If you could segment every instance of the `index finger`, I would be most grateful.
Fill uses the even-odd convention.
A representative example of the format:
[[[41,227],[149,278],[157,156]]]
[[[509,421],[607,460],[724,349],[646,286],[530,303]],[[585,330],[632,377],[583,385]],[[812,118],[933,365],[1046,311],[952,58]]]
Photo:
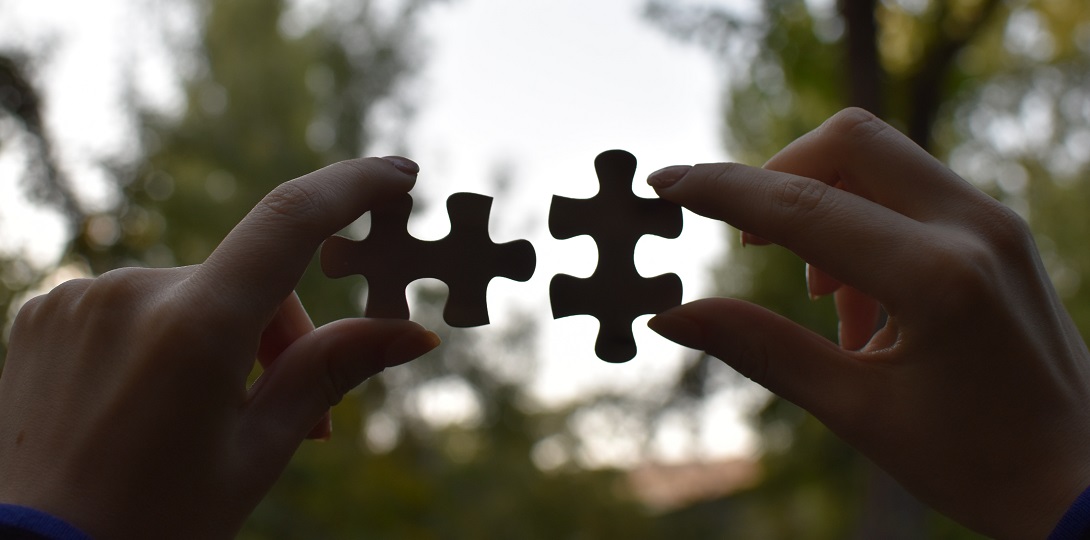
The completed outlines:
[[[689,168],[662,171],[679,177],[667,187],[655,181],[656,172],[649,181],[661,197],[684,206],[701,215],[722,221],[788,248],[811,264],[823,270],[841,282],[851,285],[893,308],[907,291],[918,290],[906,284],[906,280],[921,279],[927,274],[920,269],[920,247],[930,245],[928,226],[859,196],[810,178],[736,164],[704,164]],[[905,280],[889,277],[905,275]]]
[[[402,157],[356,159],[339,162],[280,185],[262,199],[228,235],[193,276],[200,284],[215,292],[218,300],[242,307],[246,312],[255,314],[263,323],[292,291],[322,241],[350,224],[367,211],[399,194],[409,191],[414,185],[418,168],[414,163]]]

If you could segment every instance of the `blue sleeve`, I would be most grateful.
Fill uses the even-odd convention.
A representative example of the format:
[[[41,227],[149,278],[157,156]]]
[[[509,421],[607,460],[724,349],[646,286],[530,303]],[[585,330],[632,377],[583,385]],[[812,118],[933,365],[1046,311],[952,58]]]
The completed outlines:
[[[91,540],[91,537],[64,521],[47,513],[31,508],[7,504],[0,504],[0,538],[16,540]]]
[[[1090,487],[1079,496],[1061,519],[1049,537],[1049,540],[1090,540]]]

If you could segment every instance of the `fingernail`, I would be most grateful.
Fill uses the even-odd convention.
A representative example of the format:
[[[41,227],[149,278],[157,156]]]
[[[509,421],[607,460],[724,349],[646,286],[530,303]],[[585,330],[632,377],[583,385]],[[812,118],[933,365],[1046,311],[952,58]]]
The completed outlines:
[[[816,300],[820,297],[813,291],[812,277],[811,279],[812,273],[811,267],[808,263],[805,266],[805,278],[807,293],[811,302]]]
[[[675,184],[691,170],[693,166],[685,165],[676,165],[663,168],[650,174],[647,179],[647,183],[652,187],[658,189],[662,189],[667,188]]]
[[[414,359],[434,349],[442,343],[438,335],[430,331],[419,332],[414,330],[398,338],[388,345],[384,353],[385,367],[400,365]]]
[[[703,331],[697,323],[687,318],[667,313],[662,313],[649,320],[647,324],[649,328],[669,340],[687,347],[701,350],[705,349]]]
[[[416,175],[420,169],[418,164],[411,160],[400,156],[387,156],[382,158],[395,166],[399,170],[410,175]]]
[[[762,246],[769,245],[770,242],[761,237],[755,235],[751,233],[743,231],[741,234],[741,242],[743,247],[750,246]]]

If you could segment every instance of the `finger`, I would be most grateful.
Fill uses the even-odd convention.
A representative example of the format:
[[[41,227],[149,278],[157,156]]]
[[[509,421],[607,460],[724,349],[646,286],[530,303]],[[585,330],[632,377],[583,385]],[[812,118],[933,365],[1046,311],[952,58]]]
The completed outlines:
[[[311,332],[315,329],[314,325],[294,290],[282,303],[262,333],[258,353],[258,359],[263,368],[268,368],[277,357],[294,342],[301,337]]]
[[[229,234],[203,265],[194,278],[204,290],[212,291],[216,299],[228,305],[242,307],[263,325],[281,302],[291,292],[322,241],[346,226],[377,205],[412,188],[415,181],[415,164],[403,158],[368,158],[340,162],[280,185],[262,200]]]
[[[290,454],[301,439],[312,430],[321,416],[350,390],[385,368],[405,363],[435,348],[439,343],[439,337],[413,322],[387,319],[344,319],[321,327],[295,341],[270,366],[250,391],[250,399],[244,412],[243,424],[247,427],[247,444],[254,444],[257,452],[279,449]]]
[[[835,294],[835,300],[839,324],[838,328],[839,340],[841,347],[848,350],[860,350],[864,348],[877,330],[880,313],[880,304],[872,298],[851,287],[844,286],[838,289]]]
[[[852,108],[842,111],[814,130],[794,141],[778,153],[764,167],[768,169],[816,179],[830,185],[840,184],[845,189],[917,220],[963,219],[967,199],[980,199],[986,196],[954,173],[904,135],[865,110]]]
[[[842,284],[834,278],[818,268],[810,264],[806,264],[806,280],[808,293],[811,299],[816,299],[835,292],[840,288]]]
[[[785,318],[753,304],[735,299],[711,298],[696,301],[673,308],[651,319],[648,324],[651,329],[679,344],[706,352],[730,365],[740,373],[788,400],[810,411],[824,421],[841,417],[856,406],[855,399],[864,397],[859,385],[867,374],[863,366],[835,344]]]
[[[830,294],[835,294],[835,302],[839,323],[838,332],[840,345],[847,350],[859,350],[868,344],[877,328],[881,307],[877,301],[853,288],[845,286],[818,268],[807,263],[806,268],[808,292],[812,300]]]
[[[914,290],[912,286],[924,278],[924,271],[913,271],[925,262],[918,255],[918,246],[931,245],[932,228],[856,195],[809,178],[736,164],[704,164],[693,167],[679,166],[669,167],[652,174],[647,180],[661,197],[682,205],[699,214],[726,222],[740,229],[790,249],[809,263],[822,269],[838,281],[852,285],[878,299],[892,309]],[[891,280],[890,276],[905,276]]]
[[[293,343],[301,337],[311,332],[316,328],[294,290],[282,303],[262,334],[258,350],[258,359],[263,368],[267,368]],[[307,436],[308,439],[328,439],[332,432],[332,418],[328,409]]]
[[[750,245],[763,246],[772,244],[766,240],[748,232],[742,231],[741,234],[741,243],[743,247]]]

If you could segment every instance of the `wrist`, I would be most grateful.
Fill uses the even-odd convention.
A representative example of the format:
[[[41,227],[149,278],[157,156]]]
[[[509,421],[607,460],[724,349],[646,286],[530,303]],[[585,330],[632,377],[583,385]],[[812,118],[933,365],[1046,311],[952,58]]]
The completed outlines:
[[[1090,487],[1087,487],[1070,506],[1053,529],[1048,538],[1050,540],[1078,540],[1090,537]]]

